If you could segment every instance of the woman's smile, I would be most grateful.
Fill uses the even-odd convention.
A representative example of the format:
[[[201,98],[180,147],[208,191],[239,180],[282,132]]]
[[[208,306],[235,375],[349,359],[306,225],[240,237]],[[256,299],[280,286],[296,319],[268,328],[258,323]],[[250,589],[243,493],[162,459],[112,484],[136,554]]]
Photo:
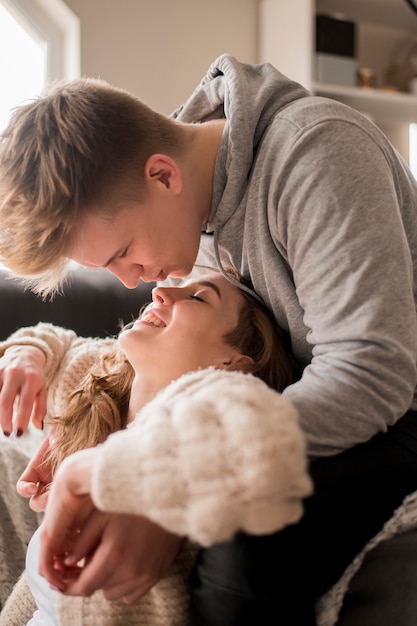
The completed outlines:
[[[150,308],[144,312],[139,321],[142,322],[155,326],[160,327],[166,327],[166,323]]]

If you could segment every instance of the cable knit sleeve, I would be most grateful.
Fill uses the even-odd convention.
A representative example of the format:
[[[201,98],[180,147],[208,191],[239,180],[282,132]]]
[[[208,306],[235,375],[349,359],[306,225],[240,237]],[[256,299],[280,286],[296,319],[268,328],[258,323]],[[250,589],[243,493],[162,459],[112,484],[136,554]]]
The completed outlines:
[[[98,354],[109,349],[114,342],[113,338],[99,339],[79,337],[75,332],[49,323],[41,322],[35,326],[22,328],[15,332],[6,340],[0,343],[0,358],[7,348],[18,345],[26,345],[38,347],[46,356],[45,373],[48,390],[48,413],[52,415],[61,411],[67,402],[69,393],[73,390],[87,370],[96,362]]]
[[[142,410],[128,430],[113,434],[99,449],[93,473],[92,499],[100,509],[144,515],[171,531],[204,545],[230,538],[239,529],[255,534],[270,533],[298,520],[302,514],[302,499],[311,493],[311,482],[307,473],[305,446],[296,411],[290,403],[258,379],[245,374],[221,371],[210,368],[181,377],[170,385]]]
[[[50,379],[59,366],[63,357],[77,336],[74,332],[48,323],[41,323],[35,326],[21,328],[14,333],[6,340],[0,343],[0,357],[3,355],[7,348],[18,345],[25,345],[37,347],[44,353],[46,358],[45,371],[47,379]]]

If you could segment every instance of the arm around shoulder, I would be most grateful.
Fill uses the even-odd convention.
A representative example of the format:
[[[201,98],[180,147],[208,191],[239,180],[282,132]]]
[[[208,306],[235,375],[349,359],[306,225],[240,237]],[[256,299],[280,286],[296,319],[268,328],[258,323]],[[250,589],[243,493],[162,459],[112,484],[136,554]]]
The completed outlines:
[[[209,368],[184,376],[170,385],[140,412],[131,428],[111,436],[101,447],[93,470],[92,493],[96,505],[103,510],[144,515],[170,531],[204,545],[228,539],[238,530],[259,534],[270,533],[298,520],[302,514],[302,499],[311,493],[311,482],[308,476],[304,437],[299,426],[297,413],[290,403],[254,376]]]

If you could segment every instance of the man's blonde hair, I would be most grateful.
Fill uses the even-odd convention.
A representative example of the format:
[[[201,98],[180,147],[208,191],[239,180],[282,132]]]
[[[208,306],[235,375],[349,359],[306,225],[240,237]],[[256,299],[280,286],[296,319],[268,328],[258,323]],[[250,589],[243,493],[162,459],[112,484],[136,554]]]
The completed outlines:
[[[129,200],[139,202],[144,199],[141,183],[146,160],[152,153],[162,152],[173,157],[181,154],[183,147],[183,136],[177,122],[152,110],[128,92],[111,86],[103,80],[83,78],[73,81],[55,83],[39,98],[15,110],[8,126],[1,135],[0,150],[0,260],[39,293],[47,294],[54,291],[64,277],[74,230],[84,212],[98,207],[108,214],[114,212]]]

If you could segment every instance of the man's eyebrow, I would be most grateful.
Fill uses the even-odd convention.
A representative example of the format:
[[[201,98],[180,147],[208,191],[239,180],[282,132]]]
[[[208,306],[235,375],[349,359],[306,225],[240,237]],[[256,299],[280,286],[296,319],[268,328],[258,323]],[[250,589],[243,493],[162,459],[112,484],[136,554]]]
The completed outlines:
[[[220,300],[221,300],[221,292],[218,286],[214,283],[210,281],[204,280],[202,281],[198,281],[198,284],[208,287],[214,290],[217,294]]]

